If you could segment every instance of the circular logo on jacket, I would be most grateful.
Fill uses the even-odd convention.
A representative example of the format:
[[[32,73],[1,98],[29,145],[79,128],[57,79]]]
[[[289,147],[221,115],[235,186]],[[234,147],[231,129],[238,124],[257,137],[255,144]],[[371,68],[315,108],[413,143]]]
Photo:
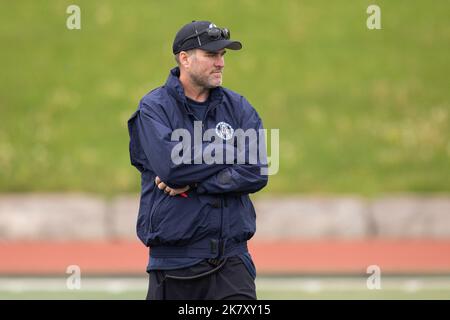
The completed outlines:
[[[234,129],[228,123],[224,122],[219,122],[216,126],[216,130],[215,130],[217,135],[224,140],[228,140],[232,138],[233,137]]]

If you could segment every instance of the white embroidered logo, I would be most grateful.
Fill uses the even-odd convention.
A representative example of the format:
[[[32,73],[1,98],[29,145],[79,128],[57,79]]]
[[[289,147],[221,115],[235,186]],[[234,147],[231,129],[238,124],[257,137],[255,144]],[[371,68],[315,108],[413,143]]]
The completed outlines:
[[[220,122],[216,125],[216,129],[215,130],[217,135],[224,140],[229,140],[233,137],[234,131],[234,129],[228,123],[224,122]]]

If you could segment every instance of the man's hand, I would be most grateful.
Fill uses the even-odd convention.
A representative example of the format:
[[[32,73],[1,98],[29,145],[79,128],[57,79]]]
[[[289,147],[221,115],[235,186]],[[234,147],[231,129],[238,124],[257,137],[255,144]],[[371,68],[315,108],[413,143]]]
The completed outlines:
[[[175,196],[182,193],[186,192],[191,187],[187,186],[186,186],[182,188],[176,188],[178,189],[168,187],[165,183],[161,181],[161,179],[157,176],[156,175],[155,182],[155,183],[160,190],[164,190],[164,192],[169,194],[171,196]]]

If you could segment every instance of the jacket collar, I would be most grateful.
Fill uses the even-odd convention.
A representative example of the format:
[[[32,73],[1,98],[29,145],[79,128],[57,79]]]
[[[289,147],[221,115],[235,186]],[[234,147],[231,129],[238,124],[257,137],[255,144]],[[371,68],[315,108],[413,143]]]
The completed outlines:
[[[179,79],[180,73],[179,67],[174,67],[176,68],[171,69],[165,85],[171,95],[177,100],[182,102],[184,106],[187,102],[183,87]],[[210,98],[209,98],[211,102],[208,110],[211,110],[220,104],[223,98],[223,91],[222,87],[217,87],[210,90]]]

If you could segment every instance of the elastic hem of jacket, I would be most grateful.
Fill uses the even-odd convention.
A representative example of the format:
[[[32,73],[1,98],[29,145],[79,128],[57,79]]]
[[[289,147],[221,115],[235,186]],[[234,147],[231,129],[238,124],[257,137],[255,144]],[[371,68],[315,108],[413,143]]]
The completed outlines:
[[[212,253],[210,247],[210,239],[206,239],[209,241],[202,241],[198,243],[183,247],[169,246],[156,246],[150,247],[150,256],[155,258],[184,257],[207,258],[213,258],[218,257],[218,253]],[[226,246],[223,253],[220,257],[228,257],[248,252],[247,241],[239,243],[234,243]]]

